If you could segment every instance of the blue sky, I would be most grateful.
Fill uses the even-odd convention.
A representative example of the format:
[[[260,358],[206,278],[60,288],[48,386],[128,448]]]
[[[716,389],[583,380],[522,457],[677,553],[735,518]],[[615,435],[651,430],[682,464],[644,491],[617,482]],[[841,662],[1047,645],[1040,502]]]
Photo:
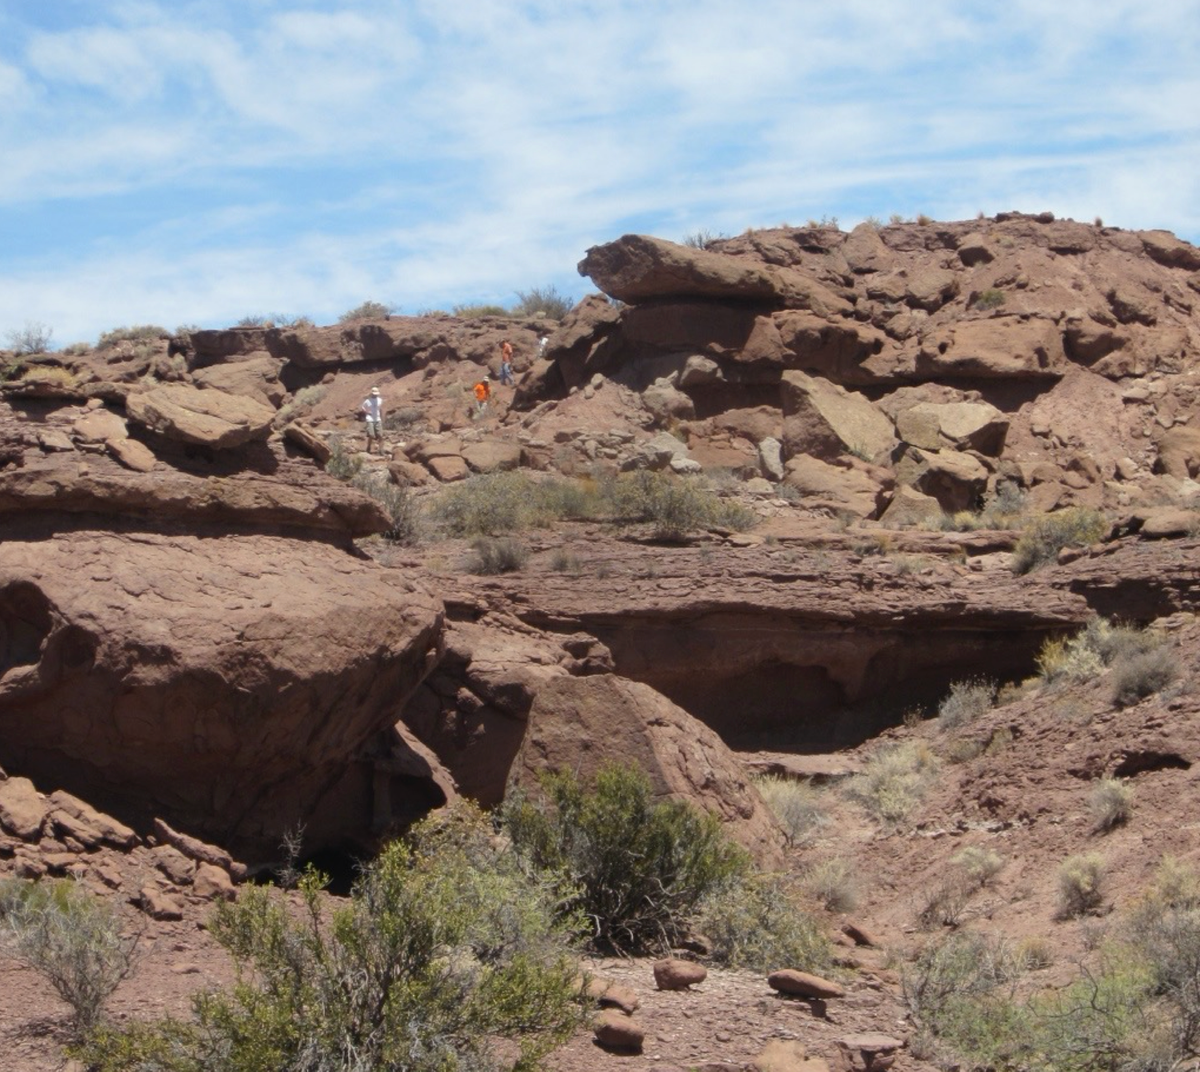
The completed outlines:
[[[592,288],[574,269],[587,248],[633,230],[671,238],[836,217],[846,230],[868,216],[916,215],[955,220],[1015,208],[1134,228],[1165,228],[1200,244],[1200,0],[991,0],[755,0],[355,0],[0,0],[0,338],[32,321],[51,326],[58,346],[132,323],[227,325],[247,315],[307,315],[322,323],[369,298],[410,313],[472,302],[512,303],[518,290],[550,285],[575,298]]]

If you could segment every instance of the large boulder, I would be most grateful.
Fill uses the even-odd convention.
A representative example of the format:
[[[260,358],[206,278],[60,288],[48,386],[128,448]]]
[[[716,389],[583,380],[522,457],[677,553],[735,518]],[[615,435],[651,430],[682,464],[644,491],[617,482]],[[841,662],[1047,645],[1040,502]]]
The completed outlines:
[[[897,432],[904,442],[928,450],[952,449],[957,450],[975,450],[990,456],[999,456],[1003,448],[1009,425],[1009,419],[995,407],[985,402],[930,403],[919,403],[900,412],[896,419]]]
[[[766,267],[725,255],[642,235],[628,234],[615,241],[590,248],[578,268],[581,275],[590,277],[603,292],[618,300],[634,304],[655,299],[702,298],[779,304],[782,298],[778,281]]]
[[[192,382],[200,387],[216,389],[235,396],[244,396],[276,409],[281,405],[288,392],[278,377],[284,361],[265,353],[249,355],[240,361],[216,365],[197,370],[192,375]]]
[[[509,787],[532,793],[539,791],[541,773],[548,770],[571,770],[587,785],[606,764],[633,764],[646,773],[656,796],[685,800],[720,817],[728,833],[764,860],[777,859],[783,844],[779,827],[747,778],[744,768],[716,734],[649,686],[610,674],[581,677],[556,677],[538,691],[528,715],[528,727],[512,768]]]
[[[169,439],[216,449],[236,448],[269,436],[276,410],[249,397],[235,395],[216,389],[206,389],[180,384],[161,384],[129,395],[125,403],[129,417]]]
[[[952,450],[928,451],[906,446],[895,467],[897,481],[936,499],[943,510],[948,513],[978,509],[987,484],[988,470],[978,459],[969,454]]]
[[[1055,378],[1063,374],[1066,361],[1061,333],[1052,321],[1040,319],[1023,320],[1015,317],[998,317],[972,321],[964,321],[938,329],[923,337],[916,360],[916,372],[924,378],[995,378],[1034,379]]]
[[[848,453],[874,459],[888,454],[896,445],[895,430],[889,418],[866,397],[821,378],[813,377],[796,369],[784,373],[781,384],[781,399],[784,418],[783,443],[786,457],[804,453],[826,461]]]
[[[861,518],[877,517],[884,497],[884,486],[867,473],[856,469],[833,465],[807,454],[800,454],[786,462],[784,483],[800,494],[806,507],[823,509],[838,513],[848,513]]]
[[[398,571],[384,569],[326,544],[263,536],[204,537],[74,530],[39,539],[6,538],[0,545],[0,705],[4,713],[0,766],[99,805],[138,828],[155,815],[250,859],[272,858],[283,832],[304,824],[306,851],[359,840],[384,823],[374,810],[376,772],[362,754],[377,735],[392,728],[401,705],[438,658],[443,614],[440,603]],[[424,808],[444,797],[412,779],[407,792],[421,794]]]

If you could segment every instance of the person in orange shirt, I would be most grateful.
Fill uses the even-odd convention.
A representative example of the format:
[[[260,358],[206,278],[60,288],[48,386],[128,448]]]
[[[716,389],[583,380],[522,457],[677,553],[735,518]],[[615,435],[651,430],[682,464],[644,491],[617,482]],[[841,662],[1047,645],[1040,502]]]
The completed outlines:
[[[474,391],[476,402],[476,414],[481,415],[486,411],[490,398],[490,379],[486,374],[474,387]]]

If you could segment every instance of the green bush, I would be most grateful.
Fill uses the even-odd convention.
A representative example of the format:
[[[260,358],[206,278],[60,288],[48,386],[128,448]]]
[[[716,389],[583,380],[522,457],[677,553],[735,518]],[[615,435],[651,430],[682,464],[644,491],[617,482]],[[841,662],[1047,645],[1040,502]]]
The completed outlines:
[[[170,337],[170,332],[158,325],[141,325],[117,327],[100,335],[97,344],[98,349],[114,346],[120,342],[151,343]]]
[[[132,972],[137,938],[123,934],[122,922],[109,906],[72,880],[36,882],[13,879],[0,886],[0,936],[13,953],[50,982],[57,993],[72,1009],[74,1029],[81,1035],[99,1024],[106,1003],[120,982]]]
[[[1059,870],[1059,916],[1063,919],[1071,919],[1095,911],[1103,904],[1105,871],[1104,859],[1096,854],[1076,854],[1064,861]]]
[[[379,302],[368,300],[353,308],[348,310],[339,316],[339,323],[345,323],[356,320],[375,319],[386,319],[392,313],[392,308]]]
[[[1055,561],[1060,551],[1069,546],[1087,546],[1105,537],[1109,527],[1104,515],[1100,511],[1079,507],[1072,507],[1035,519],[1028,524],[1013,550],[1012,563],[1014,573],[1025,574]]]
[[[794,846],[806,842],[828,819],[819,792],[809,783],[801,780],[773,775],[766,775],[753,778],[753,783],[769,809],[779,822],[790,844]]]
[[[512,315],[528,317],[540,315],[556,320],[562,320],[573,307],[573,301],[561,294],[553,285],[517,292],[517,302],[511,310]]]
[[[1132,814],[1134,792],[1132,786],[1116,778],[1103,778],[1098,782],[1089,795],[1088,804],[1094,830],[1098,832],[1107,832],[1127,822]]]
[[[498,535],[546,525],[565,518],[576,519],[592,516],[599,510],[599,491],[592,482],[566,479],[541,479],[530,476],[528,472],[509,471],[476,475],[441,491],[434,500],[431,510],[434,517],[449,534],[462,537]]]
[[[479,575],[494,575],[518,571],[523,568],[528,559],[528,551],[521,543],[511,538],[481,537],[472,543],[475,558],[470,568],[472,573]]]
[[[954,729],[976,718],[992,708],[995,702],[998,687],[996,682],[981,678],[974,678],[953,682],[949,692],[939,705],[938,714],[938,725],[941,730],[946,731]]]
[[[715,963],[767,973],[782,967],[819,973],[828,971],[832,962],[831,944],[820,920],[804,907],[802,897],[794,885],[782,879],[748,875],[744,880],[724,884],[700,902],[694,921],[696,929],[710,942],[710,957]]]
[[[516,797],[505,806],[504,823],[518,854],[533,868],[559,876],[565,906],[580,911],[590,922],[592,942],[599,948],[627,952],[667,948],[686,933],[689,920],[703,899],[749,871],[747,854],[724,837],[717,818],[676,800],[653,801],[648,777],[638,769],[612,765],[599,772],[593,790],[585,789],[571,772],[550,773],[543,780],[544,800]]]
[[[261,887],[245,887],[238,901],[218,907],[211,932],[233,958],[241,979],[229,989],[204,993],[195,999],[192,1022],[165,1021],[135,1029],[97,1033],[79,1055],[96,1072],[124,1072],[131,1068],[169,1072],[259,1072],[270,1068],[295,1072],[440,1072],[492,1068],[494,1040],[511,1039],[521,1051],[514,1067],[531,1070],[581,1022],[577,965],[569,950],[567,929],[554,916],[552,891],[524,873],[511,853],[496,844],[488,823],[475,808],[459,805],[419,825],[410,844],[394,842],[364,869],[348,900],[331,908],[321,895],[322,878],[310,871],[300,883],[303,911],[294,911],[283,896]]]

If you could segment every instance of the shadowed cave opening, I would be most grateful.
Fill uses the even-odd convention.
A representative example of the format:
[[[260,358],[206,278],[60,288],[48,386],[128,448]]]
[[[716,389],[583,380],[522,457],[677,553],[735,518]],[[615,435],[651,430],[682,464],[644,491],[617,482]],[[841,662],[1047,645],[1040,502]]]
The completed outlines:
[[[1037,674],[1036,657],[1051,630],[1008,632],[918,630],[911,633],[841,630],[835,638],[793,635],[787,645],[764,642],[758,655],[743,647],[722,657],[721,646],[682,627],[669,644],[658,629],[653,637],[630,630],[602,638],[612,650],[617,672],[650,685],[713,729],[729,746],[739,751],[772,751],[818,754],[854,747],[901,723],[915,709],[930,718],[955,682],[983,678],[1001,685]],[[680,654],[678,662],[671,661],[672,650]]]

